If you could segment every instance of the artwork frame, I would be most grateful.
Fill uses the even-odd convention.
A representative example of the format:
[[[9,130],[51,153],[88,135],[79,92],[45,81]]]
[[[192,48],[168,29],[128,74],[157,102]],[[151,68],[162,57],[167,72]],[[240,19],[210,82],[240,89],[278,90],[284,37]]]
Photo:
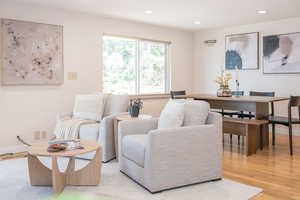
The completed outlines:
[[[263,53],[262,57],[263,61],[263,74],[269,75],[276,74],[274,75],[279,74],[277,75],[284,74],[300,74],[300,64],[299,66],[297,70],[292,71],[287,69],[280,71],[277,69],[267,69],[272,66],[268,66],[269,63],[270,65],[270,59],[272,58],[267,59],[267,57],[273,56],[271,55],[275,53],[275,51],[279,50],[280,47],[279,46],[280,41],[279,37],[285,36],[286,37],[290,37],[296,35],[296,38],[298,35],[298,46],[300,45],[300,32],[290,32],[292,33],[287,33],[275,34],[263,36]],[[270,49],[266,50],[268,43],[267,38],[271,38],[275,39],[277,37],[279,39],[278,44],[275,45],[278,46],[270,55]],[[289,64],[286,58],[284,62],[287,62],[282,66]],[[300,63],[300,54],[299,52],[298,61]],[[300,50],[300,48],[298,47],[299,49],[298,50]],[[293,64],[294,63],[289,63],[291,64]],[[274,45],[273,48],[275,48]],[[298,51],[297,50],[293,50],[296,51]],[[280,61],[283,62],[283,60]],[[284,58],[283,56],[282,59]],[[266,61],[268,60],[269,62]]]
[[[14,19],[0,18],[0,31],[1,35],[0,42],[0,51],[1,60],[0,64],[1,72],[1,86],[33,86],[52,85],[56,86],[64,84],[64,56],[63,26],[51,24],[28,21]],[[10,45],[13,41],[16,45],[14,50]],[[26,62],[20,62],[22,61],[28,61]]]
[[[260,54],[259,49],[260,43],[259,38],[260,40],[260,36],[259,32],[247,32],[249,33],[245,33],[235,34],[225,35],[225,70],[258,70],[260,67]],[[242,49],[246,52],[244,56],[240,56],[240,54],[232,45],[229,40],[232,38],[238,38],[249,41],[250,42],[242,45],[247,45],[248,52],[244,49]],[[250,63],[249,66],[245,66],[244,67],[245,63]],[[239,63],[237,65],[233,64],[235,63]],[[234,57],[239,59],[231,59],[234,58]],[[250,44],[250,50],[248,47]],[[253,61],[250,60],[255,60]]]

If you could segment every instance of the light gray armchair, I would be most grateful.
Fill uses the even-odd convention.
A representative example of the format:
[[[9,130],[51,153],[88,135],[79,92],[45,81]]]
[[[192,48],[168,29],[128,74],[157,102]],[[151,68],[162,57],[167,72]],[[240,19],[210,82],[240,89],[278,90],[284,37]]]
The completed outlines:
[[[82,139],[95,141],[99,142],[102,146],[102,161],[107,162],[115,158],[116,156],[114,138],[114,127],[113,123],[115,116],[122,113],[127,112],[128,106],[128,95],[108,95],[106,100],[104,112],[102,120],[96,123],[91,124],[87,124],[81,125],[79,132],[79,138]],[[79,156],[81,158],[87,159],[91,159],[94,157],[94,153],[90,153]],[[58,115],[58,119],[72,116],[72,113],[64,113]]]
[[[120,170],[152,193],[193,184],[216,180],[220,180],[222,176],[222,118],[220,114],[216,113],[209,113],[206,124],[204,125],[165,129],[157,129],[158,119],[154,119],[131,121],[122,121],[119,126],[120,156]]]

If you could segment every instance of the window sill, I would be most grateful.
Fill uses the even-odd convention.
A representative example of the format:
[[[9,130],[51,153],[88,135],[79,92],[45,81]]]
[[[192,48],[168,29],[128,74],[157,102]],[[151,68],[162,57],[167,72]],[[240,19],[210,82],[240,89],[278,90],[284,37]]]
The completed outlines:
[[[129,95],[129,98],[132,99],[150,100],[155,99],[167,99],[171,98],[170,94],[141,94],[139,95]]]

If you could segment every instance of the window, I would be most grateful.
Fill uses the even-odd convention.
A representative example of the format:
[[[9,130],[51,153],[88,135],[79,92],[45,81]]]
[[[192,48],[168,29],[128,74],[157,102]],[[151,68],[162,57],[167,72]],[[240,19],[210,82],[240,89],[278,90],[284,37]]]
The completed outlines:
[[[168,42],[159,42],[147,40],[110,36],[106,35],[103,39],[103,91],[106,93],[117,93],[140,94],[156,94],[169,92],[169,79],[168,56]]]

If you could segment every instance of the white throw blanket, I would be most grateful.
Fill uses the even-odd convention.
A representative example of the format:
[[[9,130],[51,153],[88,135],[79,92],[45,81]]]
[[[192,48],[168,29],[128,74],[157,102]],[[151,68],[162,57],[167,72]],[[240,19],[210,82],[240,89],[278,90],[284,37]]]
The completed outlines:
[[[63,119],[59,119],[56,124],[55,132],[54,133],[56,137],[56,139],[62,139],[67,140],[78,139],[79,137],[79,132],[81,125],[88,124],[97,123],[96,121],[92,120],[88,120],[76,118],[65,118]]]

